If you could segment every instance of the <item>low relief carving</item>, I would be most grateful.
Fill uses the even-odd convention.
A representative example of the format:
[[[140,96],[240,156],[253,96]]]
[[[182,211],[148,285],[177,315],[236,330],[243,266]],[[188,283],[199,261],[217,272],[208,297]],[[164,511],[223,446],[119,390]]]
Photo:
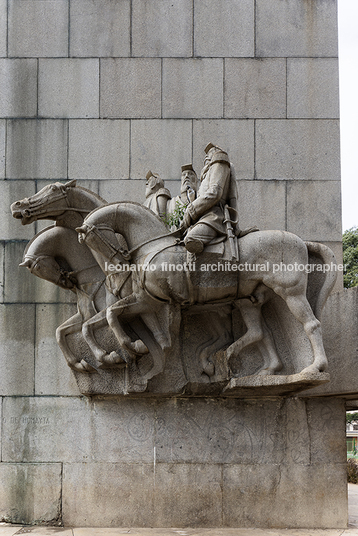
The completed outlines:
[[[191,163],[182,167],[180,196],[172,198],[158,174],[148,171],[144,204],[129,202],[106,203],[101,197],[71,181],[65,184],[55,183],[45,187],[34,196],[12,203],[12,215],[26,225],[38,220],[54,220],[55,224],[37,234],[27,245],[22,264],[34,274],[76,294],[78,312],[57,328],[56,337],[67,363],[73,370],[82,393],[111,395],[137,393],[242,396],[291,393],[329,380],[319,319],[325,302],[336,281],[336,263],[332,251],[322,244],[306,242],[289,232],[239,228],[237,188],[234,169],[226,152],[211,143],[205,149],[204,166],[199,181]]]

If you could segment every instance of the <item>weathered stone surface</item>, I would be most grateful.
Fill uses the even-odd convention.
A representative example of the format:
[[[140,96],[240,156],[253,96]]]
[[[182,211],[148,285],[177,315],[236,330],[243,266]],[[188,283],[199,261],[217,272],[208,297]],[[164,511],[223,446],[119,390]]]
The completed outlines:
[[[339,95],[338,72],[338,59],[332,58],[290,58],[287,63],[287,118],[339,118]]]
[[[156,524],[153,512],[154,478],[154,466],[142,463],[134,464],[116,463],[106,464],[102,463],[90,464],[86,463],[78,464],[72,463],[64,465],[63,488],[63,522],[65,526],[74,526],[72,525],[117,527],[130,526],[152,526]]]
[[[144,0],[134,0],[132,10],[132,52],[134,56],[147,57],[184,57],[192,55],[192,48],[193,32],[192,28],[193,8],[191,0],[181,0],[173,3],[168,0],[155,0],[149,4]]]
[[[129,201],[133,201],[141,203],[144,201],[145,196],[146,180],[129,180],[113,179],[111,180],[101,180],[99,184],[99,195],[105,199]],[[172,184],[170,184],[170,190],[172,190]]]
[[[358,288],[344,289],[331,295],[328,299],[323,312],[322,322],[323,338],[331,375],[331,383],[300,394],[300,396],[335,396],[340,395],[353,399],[357,399],[358,385],[357,352],[358,344]]]
[[[192,158],[191,134],[192,126],[191,121],[179,120],[139,120],[137,121],[132,121],[131,132],[131,162],[130,166],[132,179],[144,179],[148,170],[158,173],[164,180],[177,180],[180,178],[182,162],[191,162]],[[170,154],[170,158],[162,158],[163,154]],[[180,143],[173,143],[173,140],[180,140]]]
[[[6,139],[5,135],[6,127],[6,121],[4,120],[0,120],[0,179],[5,178],[5,151]]]
[[[338,181],[290,181],[287,185],[287,230],[298,235],[305,240],[323,241],[323,238],[328,241],[336,241],[340,240],[342,234],[340,216],[340,205],[337,201],[340,197],[340,182]]]
[[[60,523],[61,519],[61,488],[62,468],[61,464],[14,464],[0,463],[0,520],[12,523],[35,524],[53,524]]]
[[[339,160],[339,126],[337,120],[274,120],[256,120],[256,170],[258,179],[289,179],[336,180],[340,177]]]
[[[346,443],[345,438],[346,434],[345,427],[345,405],[343,399],[336,399],[311,399],[307,401],[307,412],[309,427],[309,431],[311,454],[311,464],[344,464],[346,461]],[[322,436],[327,435],[328,440],[322,442]]]
[[[0,223],[0,235],[3,240],[27,240],[33,237],[35,233],[33,226],[23,226],[18,222],[14,222],[11,217],[10,204],[17,200],[35,194],[35,181],[1,181],[1,189],[2,195],[0,199],[1,214]]]
[[[128,56],[130,52],[130,1],[126,0],[119,2],[113,2],[110,0],[72,0],[70,7],[70,56],[97,57],[108,56],[112,57],[119,56]]]
[[[218,118],[223,116],[223,60],[212,58],[193,59],[165,58],[163,61],[163,118]]]
[[[218,145],[226,151],[227,151],[234,166],[237,180],[254,179],[254,121],[246,120],[224,120],[220,119],[214,120],[202,120],[193,120],[193,167],[199,175],[202,165],[202,149],[209,140]]]
[[[7,17],[7,1],[5,0],[1,0],[0,3],[0,57],[6,57],[7,53],[6,39]]]
[[[314,56],[338,56],[337,1],[327,1],[316,3],[307,2],[303,3],[292,0],[285,1],[257,0],[256,5],[256,56],[261,57]]]
[[[67,121],[61,120],[20,120],[8,120],[7,131],[7,178],[22,179],[40,179],[44,178],[49,179],[63,177],[67,176],[67,138],[68,126]]]
[[[29,2],[26,0],[12,0],[9,4],[9,10],[8,19],[9,25],[8,48],[9,56],[30,57],[48,57],[67,56],[68,50],[68,0],[42,0],[34,2]]]
[[[56,341],[55,334],[57,327],[71,317],[77,310],[76,305],[43,304],[36,307],[36,321],[35,376],[35,395],[77,396],[80,394],[73,375]]]
[[[249,227],[256,226],[260,229],[280,229],[284,230],[286,227],[286,185],[284,181],[262,181],[238,180],[239,217],[240,227],[244,229]],[[275,210],[271,210],[274,205]]]
[[[246,0],[227,4],[224,0],[216,1],[210,1],[203,2],[196,0],[194,3],[195,14],[194,25],[194,56],[227,57],[233,56],[240,57],[249,57],[254,55],[254,4],[253,0]]]
[[[326,464],[324,465],[291,465],[287,466],[269,465],[264,467],[260,466],[225,466],[224,471],[224,502],[224,524],[233,526],[289,528],[310,527],[320,528],[329,527],[345,527],[347,522],[346,509],[346,503],[347,489],[344,476],[346,469],[346,464]],[[256,506],[255,510],[251,507],[254,499]],[[321,500],[318,508],[318,500]]]
[[[176,527],[196,526],[203,527],[221,526],[222,521],[222,493],[221,489],[222,475],[222,468],[212,463],[198,464],[167,464],[157,463],[155,469],[154,523],[159,526]]]
[[[224,116],[230,118],[286,118],[286,63],[285,59],[246,59],[230,58],[225,61],[225,71]]]
[[[0,305],[0,338],[1,342],[0,349],[1,360],[0,391],[2,396],[26,395],[31,396],[34,391],[34,355],[35,309],[34,305],[26,304],[8,304],[6,305]]]
[[[121,120],[117,121],[109,120],[94,120],[71,120],[69,126],[69,178],[92,179],[99,179],[128,178],[129,174],[129,132],[130,126],[129,121]]]
[[[5,255],[5,245],[3,241],[1,241],[0,244],[0,303],[3,303],[4,299],[4,287],[5,267],[4,261]]]
[[[71,303],[75,301],[73,293],[60,288],[38,277],[34,278],[30,272],[25,268],[18,265],[22,262],[25,246],[24,242],[12,241],[5,244],[5,270],[6,274],[4,292],[4,301],[10,303]]]
[[[114,59],[101,59],[100,101],[100,117],[105,118],[159,118],[161,115],[161,60],[156,58],[145,59],[145,58],[118,58]]]
[[[0,99],[0,117],[12,117],[16,116],[25,117],[32,117],[36,116],[37,110],[37,63],[36,59],[0,59],[0,84],[2,88]]]
[[[92,59],[59,58],[55,59],[39,59],[39,115],[43,117],[49,117],[94,118],[99,117],[99,59]]]

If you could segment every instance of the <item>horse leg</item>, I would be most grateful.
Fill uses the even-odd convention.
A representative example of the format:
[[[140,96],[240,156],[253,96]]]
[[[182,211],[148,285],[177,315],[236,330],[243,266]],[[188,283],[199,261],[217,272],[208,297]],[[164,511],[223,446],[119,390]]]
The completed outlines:
[[[142,311],[143,306],[141,302],[138,298],[137,294],[134,293],[129,296],[118,301],[110,306],[106,310],[106,316],[109,327],[111,328],[119,343],[126,349],[129,354],[133,357],[147,353],[148,349],[144,343],[139,339],[134,342],[132,342],[130,338],[126,333],[117,318],[124,312],[127,307],[131,307],[130,314],[142,314],[143,310]]]
[[[74,370],[82,372],[94,372],[97,370],[84,360],[83,359],[79,362],[78,360],[70,350],[67,343],[66,338],[67,335],[81,331],[83,320],[82,316],[78,311],[75,315],[70,318],[56,329],[56,339],[59,346],[66,359],[68,365]]]
[[[203,373],[210,377],[215,376],[215,366],[210,358],[219,350],[229,342],[231,338],[230,332],[231,330],[231,314],[224,315],[219,312],[209,313],[211,330],[213,335],[210,340],[201,345],[198,350],[200,363],[202,367]]]
[[[320,323],[314,315],[310,305],[306,297],[303,293],[299,295],[289,296],[285,295],[283,290],[280,295],[285,301],[290,310],[297,320],[299,320],[303,326],[305,332],[310,341],[312,347],[314,359],[312,364],[304,369],[302,372],[322,372],[326,370],[328,366],[328,363],[323,344],[321,325]],[[276,290],[278,294],[280,293]]]
[[[247,328],[247,330],[245,334],[231,345],[227,350],[227,354],[228,360],[238,356],[241,351],[248,346],[257,343],[260,351],[264,359],[264,363],[258,374],[263,375],[268,375],[273,374],[282,368],[282,363],[278,355],[270,332],[263,320],[261,310],[262,302],[254,303],[248,300],[240,300],[237,304]]]
[[[99,367],[106,367],[106,365],[118,365],[125,364],[124,360],[117,352],[113,351],[109,354],[102,348],[100,347],[95,339],[93,332],[94,328],[99,328],[107,324],[106,315],[106,309],[104,309],[83,323],[82,330],[82,334],[91,351],[99,364]]]

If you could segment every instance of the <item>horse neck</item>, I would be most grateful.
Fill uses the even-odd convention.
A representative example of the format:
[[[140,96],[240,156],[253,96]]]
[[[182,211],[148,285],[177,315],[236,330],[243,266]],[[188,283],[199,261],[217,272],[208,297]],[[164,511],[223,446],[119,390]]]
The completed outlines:
[[[56,225],[66,227],[73,229],[82,225],[84,218],[94,209],[106,204],[105,200],[93,192],[82,187],[76,186],[74,187],[68,188],[67,200],[69,210],[65,210],[63,214],[56,218]]]
[[[115,231],[122,234],[125,238],[128,244],[130,250],[147,243],[149,248],[152,249],[152,241],[156,238],[168,234],[168,231],[164,223],[152,212],[141,205],[136,203],[128,203],[124,202],[112,206],[116,208],[115,216],[113,220],[113,227]],[[143,253],[146,248],[144,245],[141,249]]]

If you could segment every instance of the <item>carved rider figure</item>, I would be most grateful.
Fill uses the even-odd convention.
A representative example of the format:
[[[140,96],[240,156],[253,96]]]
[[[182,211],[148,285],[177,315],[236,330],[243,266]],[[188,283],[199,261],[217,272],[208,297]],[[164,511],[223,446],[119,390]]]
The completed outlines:
[[[192,202],[196,198],[197,188],[197,176],[193,168],[192,164],[186,164],[181,167],[181,188],[180,195],[172,198],[168,201],[167,206],[167,213],[169,214],[173,213],[176,208],[178,202],[181,206],[185,206]]]
[[[147,180],[146,185],[146,199],[143,205],[151,209],[154,213],[161,217],[165,216],[166,212],[166,208],[167,202],[171,197],[169,190],[164,187],[164,182],[158,174],[155,174],[148,170],[146,177]]]
[[[186,249],[191,253],[201,253],[206,245],[218,237],[223,237],[227,235],[227,207],[233,209],[230,214],[231,219],[237,220],[237,189],[233,167],[229,160],[228,154],[219,147],[209,143],[205,149],[206,156],[204,162],[204,167],[201,173],[201,184],[199,189],[197,198],[188,204],[184,217],[184,227],[188,229],[184,241]],[[239,231],[236,223],[233,232],[238,235]]]

